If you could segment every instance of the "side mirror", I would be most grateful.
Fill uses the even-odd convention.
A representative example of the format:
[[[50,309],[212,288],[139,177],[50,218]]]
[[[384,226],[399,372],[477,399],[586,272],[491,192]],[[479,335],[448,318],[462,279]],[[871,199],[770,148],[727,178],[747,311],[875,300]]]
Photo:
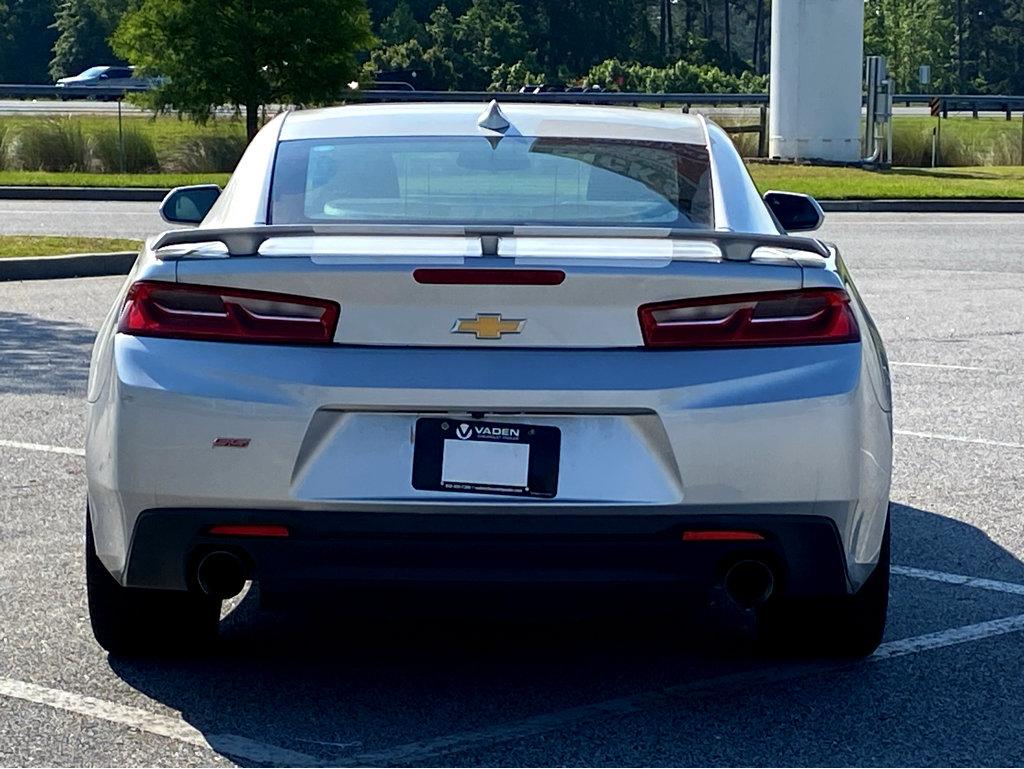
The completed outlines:
[[[777,191],[769,191],[764,194],[763,199],[769,209],[774,215],[781,227],[788,232],[817,230],[824,221],[824,214],[820,206],[814,198],[808,195],[796,193]]]
[[[179,187],[172,189],[165,197],[159,206],[159,213],[166,222],[174,224],[199,224],[204,219],[218,199],[221,193],[221,188],[217,185],[209,184]]]

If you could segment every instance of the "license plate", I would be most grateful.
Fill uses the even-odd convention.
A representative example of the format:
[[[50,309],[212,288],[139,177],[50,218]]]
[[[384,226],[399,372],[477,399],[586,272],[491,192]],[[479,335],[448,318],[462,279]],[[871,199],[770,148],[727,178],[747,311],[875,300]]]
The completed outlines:
[[[556,427],[438,418],[419,418],[416,424],[413,466],[413,488],[426,490],[554,498],[557,491],[560,447],[560,430]]]

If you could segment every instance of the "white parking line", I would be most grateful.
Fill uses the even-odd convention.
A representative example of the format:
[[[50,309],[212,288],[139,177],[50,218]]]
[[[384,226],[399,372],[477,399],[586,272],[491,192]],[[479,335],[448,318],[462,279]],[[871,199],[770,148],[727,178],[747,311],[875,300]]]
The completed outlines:
[[[460,732],[427,740],[409,743],[378,751],[365,752],[343,759],[347,765],[391,765],[405,766],[417,763],[449,764],[441,758],[452,754],[477,749],[486,749],[499,744],[575,726],[585,722],[635,713],[654,707],[674,705],[682,699],[692,702],[695,696],[728,694],[730,690],[749,690],[808,677],[818,673],[836,671],[984,639],[1024,630],[1024,614],[999,619],[885,643],[869,658],[860,663],[793,665],[759,672],[731,674],[527,718],[522,720],[473,731]]]
[[[890,361],[890,366],[894,366],[924,368],[928,368],[946,370],[970,371],[977,372],[990,372],[997,373],[1001,370],[993,368],[959,365],[912,362],[896,361]]]
[[[44,444],[29,443],[0,439],[0,448],[9,448],[32,451],[52,453],[79,456],[85,456],[84,449],[73,448]]]
[[[1020,449],[1024,449],[1024,444],[1011,442],[996,441],[982,438],[974,438],[962,436],[924,432],[900,430],[894,430],[894,435],[964,443],[997,447]]]
[[[7,678],[0,678],[0,696],[6,697],[129,727],[138,731],[205,748],[217,753],[262,763],[302,766],[312,766],[322,763],[315,757],[235,735],[208,735],[180,719],[92,697]]]
[[[947,584],[1018,595],[1024,595],[1024,585],[1020,584],[967,576],[903,566],[893,565],[892,573],[901,576],[938,582]]]

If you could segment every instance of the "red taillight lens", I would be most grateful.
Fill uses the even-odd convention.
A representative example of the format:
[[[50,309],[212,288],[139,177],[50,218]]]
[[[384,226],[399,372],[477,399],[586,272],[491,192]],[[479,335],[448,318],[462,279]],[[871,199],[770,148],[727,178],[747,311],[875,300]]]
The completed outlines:
[[[760,541],[764,539],[762,535],[756,532],[741,530],[688,530],[682,532],[681,539],[684,541],[700,541],[704,542],[725,541]]]
[[[648,304],[639,308],[639,316],[644,342],[647,347],[692,348],[769,346],[854,342],[860,340],[859,329],[847,293],[841,289],[807,289],[794,291],[755,293]]]
[[[339,305],[332,301],[265,292],[197,285],[147,281],[140,281],[130,286],[118,325],[119,332],[132,335],[208,340],[275,343],[324,344],[332,342],[340,313]]]

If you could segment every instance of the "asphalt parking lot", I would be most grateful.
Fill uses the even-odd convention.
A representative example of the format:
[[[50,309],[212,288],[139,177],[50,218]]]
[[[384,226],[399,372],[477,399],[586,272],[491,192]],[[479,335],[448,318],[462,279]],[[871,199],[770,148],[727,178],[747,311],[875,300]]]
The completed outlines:
[[[1024,418],[1024,217],[1005,215],[832,214],[823,235],[840,243],[886,340],[894,374],[896,436],[893,534],[895,572],[886,641],[873,658],[856,663],[758,657],[741,636],[696,617],[684,627],[647,619],[428,622],[422,619],[376,624],[352,621],[341,600],[294,612],[263,612],[247,597],[225,618],[222,649],[208,659],[132,662],[107,657],[92,640],[85,605],[82,565],[84,391],[92,338],[121,280],[108,278],[0,284],[0,724],[0,765],[396,764],[403,765],[1015,765],[1024,763],[1024,674]],[[150,208],[118,204],[120,235],[140,236],[159,225]],[[74,228],[72,213],[39,221],[40,209],[29,207],[42,230]]]

